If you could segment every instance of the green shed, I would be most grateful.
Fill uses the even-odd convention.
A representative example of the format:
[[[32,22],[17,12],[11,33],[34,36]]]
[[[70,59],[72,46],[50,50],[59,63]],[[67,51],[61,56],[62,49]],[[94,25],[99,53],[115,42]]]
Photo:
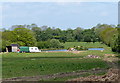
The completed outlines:
[[[25,46],[21,46],[20,48],[20,52],[29,52],[29,47]]]

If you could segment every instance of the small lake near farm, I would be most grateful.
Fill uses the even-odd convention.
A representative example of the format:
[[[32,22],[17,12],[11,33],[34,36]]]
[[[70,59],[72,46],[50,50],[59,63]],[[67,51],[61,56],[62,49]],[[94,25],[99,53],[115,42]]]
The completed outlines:
[[[60,52],[65,51],[70,51],[66,49],[60,49],[58,50],[42,50],[44,53],[44,51],[53,52],[62,51]],[[88,48],[88,50],[104,50],[104,48]]]
[[[88,48],[88,50],[104,50],[104,48]]]
[[[58,50],[42,50],[45,51],[69,51],[65,49],[60,49]]]

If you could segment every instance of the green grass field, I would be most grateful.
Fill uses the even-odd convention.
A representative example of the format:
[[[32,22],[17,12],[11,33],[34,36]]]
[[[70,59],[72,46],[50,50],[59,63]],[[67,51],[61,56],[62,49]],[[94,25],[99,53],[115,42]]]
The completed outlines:
[[[3,59],[2,66],[2,73],[3,73],[2,77],[5,78],[17,77],[26,76],[30,76],[45,75],[58,73],[63,72],[70,72],[80,70],[89,70],[95,68],[107,68],[109,67],[107,63],[106,62],[102,60],[102,58],[104,55],[105,54],[112,54],[111,49],[108,47],[99,43],[95,43],[93,46],[93,43],[88,43],[88,45],[83,42],[72,42],[74,43],[69,42],[67,43],[66,44],[66,48],[70,46],[71,47],[75,45],[84,45],[90,47],[96,47],[103,46],[105,49],[106,50],[102,52],[100,51],[89,51],[77,53],[65,52],[52,52],[48,53],[44,52],[38,53],[10,53],[2,54],[2,61]],[[97,59],[83,58],[84,57],[90,54],[97,55],[101,57],[101,59]]]
[[[81,58],[84,57],[80,54],[67,53],[63,53],[59,52],[61,53],[18,53],[20,54],[15,53],[11,53],[3,55],[3,70],[2,68],[3,72],[3,78],[15,77],[24,76],[28,76],[43,75],[52,74],[62,72],[69,72],[79,70],[88,70],[90,69],[99,67],[100,68],[106,68],[108,67],[106,63],[107,62],[105,62],[100,59],[85,59]]]

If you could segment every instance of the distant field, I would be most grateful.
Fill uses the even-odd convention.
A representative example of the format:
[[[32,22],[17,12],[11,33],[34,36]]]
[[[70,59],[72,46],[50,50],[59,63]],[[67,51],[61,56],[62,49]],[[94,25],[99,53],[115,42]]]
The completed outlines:
[[[65,48],[66,49],[67,49],[71,47],[78,46],[83,46],[89,48],[104,48],[105,49],[104,53],[113,53],[111,50],[111,48],[104,44],[102,44],[99,42],[92,43],[91,41],[91,43],[83,42],[67,42],[64,44]],[[96,52],[95,50],[94,52]]]
[[[93,43],[91,42],[92,43],[82,42],[67,42],[63,45],[65,45],[65,49],[66,48],[77,46],[82,46],[90,48],[97,47],[107,47],[107,46],[98,42]]]

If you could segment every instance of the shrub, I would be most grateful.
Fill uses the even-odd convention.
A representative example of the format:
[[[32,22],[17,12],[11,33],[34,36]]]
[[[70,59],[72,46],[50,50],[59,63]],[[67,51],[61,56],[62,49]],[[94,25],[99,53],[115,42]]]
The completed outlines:
[[[62,43],[61,44],[59,40],[55,39],[50,39],[52,40],[44,41],[37,42],[37,46],[39,49],[43,49],[54,48],[64,48],[64,45]]]
[[[51,39],[50,42],[50,48],[64,48],[63,44],[62,43],[61,44],[59,40],[55,39]]]
[[[75,47],[76,50],[88,50],[88,48],[86,47],[80,46]]]

